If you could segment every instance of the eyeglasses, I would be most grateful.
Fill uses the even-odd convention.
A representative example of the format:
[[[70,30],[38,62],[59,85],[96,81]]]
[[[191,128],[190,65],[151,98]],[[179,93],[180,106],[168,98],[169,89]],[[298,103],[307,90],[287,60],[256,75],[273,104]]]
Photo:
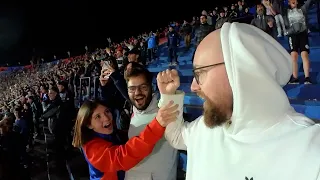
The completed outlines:
[[[224,62],[220,62],[222,63],[213,64],[209,65],[196,68],[193,69],[193,71],[194,77],[198,85],[202,85],[202,82],[205,80],[207,72],[210,70],[208,69],[204,69],[206,68],[213,67],[224,64]]]
[[[137,89],[140,91],[144,91],[144,92],[149,90],[149,85],[145,84],[140,84],[142,85],[134,86],[129,86],[128,88],[128,92],[131,93],[135,93]]]

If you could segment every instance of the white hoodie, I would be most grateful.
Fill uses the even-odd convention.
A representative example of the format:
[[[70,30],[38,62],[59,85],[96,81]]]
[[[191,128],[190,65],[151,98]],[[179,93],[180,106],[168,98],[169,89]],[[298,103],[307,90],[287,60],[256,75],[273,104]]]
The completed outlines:
[[[166,140],[165,138],[162,138],[156,145],[153,150],[152,153],[143,160],[137,165],[133,168],[126,172],[125,180],[176,180],[177,166],[177,150],[172,147]],[[158,96],[154,93],[152,100],[149,105],[144,111],[140,111],[134,107],[133,110],[134,112],[130,122],[130,126],[128,134],[129,138],[139,135],[142,130],[155,118],[159,109],[158,106]]]
[[[231,125],[225,125],[211,129],[205,126],[202,116],[190,123],[184,122],[181,114],[176,122],[169,124],[166,130],[166,138],[174,148],[186,150],[188,159],[187,168],[187,180],[243,180],[247,179],[258,180],[314,180],[319,179],[320,165],[320,126],[301,114],[296,113],[290,105],[287,97],[281,86],[287,83],[291,75],[291,58],[283,47],[270,36],[254,26],[236,23],[225,23],[221,30],[221,41],[226,70],[233,93],[234,101]],[[182,109],[184,93],[179,93],[175,95],[161,95],[159,106],[167,104],[171,99],[180,104]]]

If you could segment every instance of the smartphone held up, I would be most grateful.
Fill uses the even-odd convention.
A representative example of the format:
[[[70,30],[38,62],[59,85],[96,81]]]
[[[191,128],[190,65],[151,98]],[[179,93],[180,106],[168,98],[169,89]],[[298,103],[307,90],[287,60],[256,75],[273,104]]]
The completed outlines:
[[[103,74],[103,78],[107,80],[111,74],[112,70],[112,68],[109,61],[104,61],[102,69]]]

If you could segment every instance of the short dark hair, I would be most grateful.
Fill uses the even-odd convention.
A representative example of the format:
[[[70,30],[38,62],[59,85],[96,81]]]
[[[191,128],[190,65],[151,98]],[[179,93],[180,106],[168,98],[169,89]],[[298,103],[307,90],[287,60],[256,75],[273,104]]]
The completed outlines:
[[[136,77],[142,75],[144,76],[148,84],[152,85],[152,81],[153,77],[152,73],[149,72],[144,66],[140,64],[135,62],[131,62],[131,69],[129,70],[126,69],[125,78],[127,82],[129,81],[131,77]],[[129,62],[128,66],[130,64]]]

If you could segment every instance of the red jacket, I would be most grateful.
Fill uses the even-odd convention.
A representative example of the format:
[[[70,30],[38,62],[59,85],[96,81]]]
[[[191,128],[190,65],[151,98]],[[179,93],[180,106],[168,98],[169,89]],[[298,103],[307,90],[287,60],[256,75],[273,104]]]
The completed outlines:
[[[87,160],[89,164],[99,171],[93,174],[102,174],[101,180],[118,180],[117,171],[123,170],[126,171],[133,167],[151,153],[155,145],[162,137],[164,133],[165,128],[160,125],[155,118],[139,135],[128,140],[126,144],[122,145],[115,145],[101,138],[96,138],[90,141],[83,146],[83,150]]]

